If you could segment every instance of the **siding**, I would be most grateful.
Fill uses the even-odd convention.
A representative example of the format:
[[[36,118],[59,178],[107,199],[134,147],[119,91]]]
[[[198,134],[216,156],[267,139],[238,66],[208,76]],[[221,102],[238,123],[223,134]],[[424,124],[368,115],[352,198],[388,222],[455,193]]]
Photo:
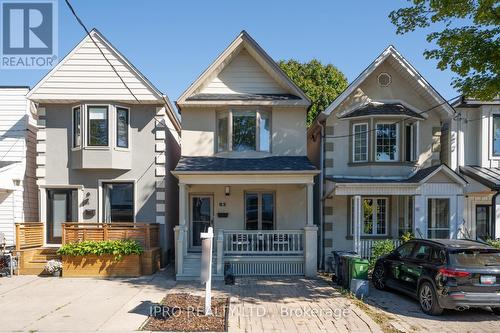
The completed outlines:
[[[280,94],[288,92],[280,86],[257,62],[246,50],[242,50],[221,72],[204,86],[199,93],[227,94],[248,93]]]
[[[116,74],[90,38],[86,37],[63,62],[52,74],[48,74],[47,78],[36,90],[30,98],[34,100],[102,100],[131,101],[135,100]],[[146,85],[139,76],[130,69],[129,65],[116,54],[110,46],[95,33],[93,37],[97,44],[138,99],[142,101],[157,101],[158,97],[151,88]]]

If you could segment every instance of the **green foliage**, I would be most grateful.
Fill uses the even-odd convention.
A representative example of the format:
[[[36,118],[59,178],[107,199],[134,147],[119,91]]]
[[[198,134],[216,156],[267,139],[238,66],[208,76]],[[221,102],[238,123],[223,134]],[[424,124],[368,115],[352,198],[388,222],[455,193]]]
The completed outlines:
[[[345,76],[341,71],[331,64],[323,65],[318,59],[314,59],[307,63],[301,63],[295,60],[281,60],[277,63],[281,68],[309,98],[312,104],[307,117],[307,125],[309,126],[313,121],[318,113],[326,109],[331,103],[347,86],[347,80]]]
[[[438,68],[442,70],[448,68],[458,75],[452,81],[453,86],[467,97],[472,97],[484,100],[491,100],[497,96],[500,90],[500,80],[499,76],[500,68],[500,7],[497,0],[409,0],[413,4],[409,7],[393,10],[389,15],[391,22],[396,26],[398,35],[414,31],[420,28],[428,29],[435,24],[445,27],[427,35],[427,41],[436,44],[437,48],[423,52],[426,58],[438,60]]]
[[[370,259],[369,264],[370,269],[373,269],[378,258],[382,256],[390,253],[395,250],[395,246],[393,241],[388,239],[386,240],[382,240],[374,242],[372,249],[372,255]]]
[[[486,239],[486,243],[491,246],[495,248],[500,249],[500,239],[496,240],[492,239],[488,239],[487,241]]]
[[[414,233],[409,232],[405,232],[400,238],[403,243],[405,243],[415,238],[413,234]]]
[[[136,254],[139,255],[144,251],[141,246],[136,240],[114,240],[112,241],[85,241],[74,243],[65,244],[58,250],[58,254],[63,255],[73,256],[96,255],[114,255],[116,260],[118,261],[122,259],[124,255]]]

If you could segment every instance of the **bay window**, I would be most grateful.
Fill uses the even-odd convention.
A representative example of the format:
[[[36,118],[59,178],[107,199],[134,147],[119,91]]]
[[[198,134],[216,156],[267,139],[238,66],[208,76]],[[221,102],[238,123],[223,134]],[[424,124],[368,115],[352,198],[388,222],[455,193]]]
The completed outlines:
[[[128,130],[129,124],[129,109],[122,107],[117,107],[116,110],[116,146],[122,148],[129,148],[129,135]]]
[[[417,135],[416,135],[418,131],[418,123],[410,123],[405,125],[405,161],[410,162],[416,161],[418,159],[417,148]]]
[[[73,115],[72,113],[73,123],[73,146],[74,148],[81,147],[81,106],[77,106],[72,109]]]
[[[362,198],[361,229],[361,236],[372,236],[385,235],[387,234],[388,212],[388,198],[372,197]],[[351,200],[351,234],[353,233],[354,227],[354,223],[353,219],[354,213],[354,197]]]
[[[353,162],[368,162],[368,123],[362,123],[360,124],[353,124]]]
[[[377,123],[376,126],[376,161],[398,161],[398,125],[394,123]]]
[[[108,146],[109,142],[108,137],[109,130],[108,125],[109,127],[108,106],[90,106],[90,104],[87,108],[87,127],[88,125],[87,134],[87,146]]]
[[[269,113],[261,110],[231,110],[231,111],[219,113],[217,117],[217,152],[230,151],[244,152],[247,151],[255,151],[270,152],[271,130],[271,122]]]

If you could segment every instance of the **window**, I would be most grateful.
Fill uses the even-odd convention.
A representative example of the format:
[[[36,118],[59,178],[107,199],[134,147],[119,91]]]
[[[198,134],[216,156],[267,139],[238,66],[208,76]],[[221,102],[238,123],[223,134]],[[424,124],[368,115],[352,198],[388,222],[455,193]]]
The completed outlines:
[[[88,137],[87,144],[90,146],[108,146],[108,106],[87,106],[88,113],[87,118],[87,123],[88,127],[87,132]]]
[[[353,124],[353,162],[364,162],[368,161],[368,124],[365,123],[361,124]]]
[[[269,152],[271,144],[271,120],[269,112],[259,111],[232,111],[219,113],[217,119],[217,152],[228,151],[236,151],[240,152],[249,151],[258,151]]]
[[[493,148],[492,146],[494,156],[500,156],[500,114],[494,114],[493,117]]]
[[[399,220],[399,236],[401,236],[406,233],[409,232],[409,233],[413,233],[414,215],[414,197],[412,196],[407,196],[402,198],[404,201],[404,214],[403,218]]]
[[[394,161],[398,160],[398,128],[397,124],[380,123],[376,125],[376,161]]]
[[[406,124],[405,127],[405,161],[410,162],[416,161],[418,159],[417,150],[417,139],[418,127],[417,123],[412,123],[410,124]]]
[[[274,193],[270,192],[250,192],[245,194],[245,226],[246,230],[274,230],[275,202]]]
[[[116,107],[116,146],[122,148],[129,148],[129,109],[121,107]]]
[[[428,201],[427,211],[428,219],[428,238],[449,238],[450,228],[450,200],[447,198],[429,198]]]
[[[103,183],[104,211],[104,222],[134,222],[134,183],[119,182],[121,183]]]
[[[81,106],[78,106],[73,108],[73,147],[80,147],[81,145]]]
[[[362,226],[361,235],[385,235],[387,230],[387,221],[388,215],[387,198],[362,198],[362,210],[361,219],[362,217],[361,226]],[[353,233],[354,227],[353,220],[354,210],[351,216],[351,233]],[[351,206],[354,207],[354,197],[351,201]]]
[[[484,241],[491,238],[490,225],[490,217],[491,205],[476,205],[476,238]]]

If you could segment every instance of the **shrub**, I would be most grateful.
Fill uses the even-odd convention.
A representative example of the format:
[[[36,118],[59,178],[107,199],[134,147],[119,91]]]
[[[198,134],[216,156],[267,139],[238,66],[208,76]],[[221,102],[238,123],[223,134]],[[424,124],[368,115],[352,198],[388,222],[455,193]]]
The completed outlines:
[[[500,239],[489,239],[485,241],[487,242],[486,243],[491,246],[495,248],[500,249]]]
[[[74,243],[65,244],[58,250],[58,254],[72,256],[97,255],[114,255],[116,260],[118,261],[122,259],[124,255],[128,255],[135,254],[140,255],[143,251],[141,246],[136,240],[114,240],[112,241],[85,241]]]
[[[402,236],[401,234],[400,240],[403,242],[401,243],[405,243],[415,238],[413,234],[414,233],[409,232],[405,232]]]
[[[378,258],[391,252],[395,250],[395,246],[393,241],[388,239],[389,240],[382,240],[374,242],[374,244],[372,248],[372,253],[369,264],[369,269],[373,269]]]

